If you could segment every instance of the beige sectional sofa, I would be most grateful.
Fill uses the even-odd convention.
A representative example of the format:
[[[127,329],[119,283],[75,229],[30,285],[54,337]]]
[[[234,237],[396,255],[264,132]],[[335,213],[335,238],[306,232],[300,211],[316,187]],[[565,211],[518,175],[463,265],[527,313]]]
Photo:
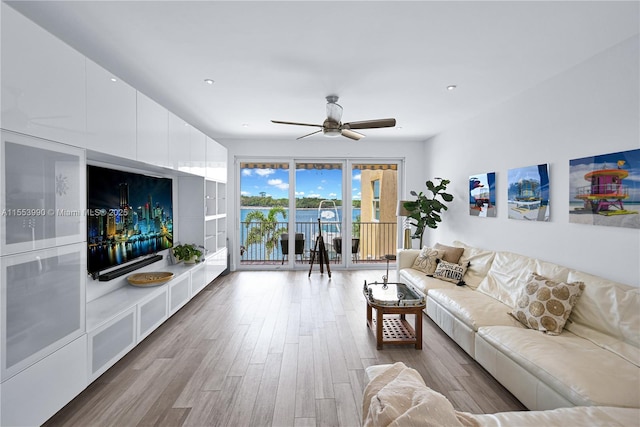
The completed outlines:
[[[393,426],[456,427],[518,427],[587,426],[592,427],[637,426],[640,422],[640,409],[605,406],[579,406],[540,411],[515,411],[490,414],[474,414],[455,410],[452,404],[441,394],[427,387],[418,372],[400,362],[394,364],[370,366],[366,370],[367,384],[363,394],[363,427]]]
[[[453,246],[464,248],[459,264],[467,266],[463,286],[431,277],[412,267],[421,250],[412,249],[399,251],[397,259],[398,281],[406,283],[427,294],[426,314],[445,332],[525,405],[533,411],[576,406],[605,406],[635,408],[640,407],[640,290],[635,288],[551,263],[505,251],[490,251],[455,242]],[[582,282],[584,287],[561,333],[556,336],[528,328],[509,314],[516,306],[516,300],[532,272],[554,281],[567,283]]]

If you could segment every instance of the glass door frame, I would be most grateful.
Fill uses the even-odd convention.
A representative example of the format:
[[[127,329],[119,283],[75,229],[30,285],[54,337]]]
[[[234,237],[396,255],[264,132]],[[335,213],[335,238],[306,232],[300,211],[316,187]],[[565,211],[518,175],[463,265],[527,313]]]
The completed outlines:
[[[340,223],[343,239],[342,245],[346,248],[351,248],[353,229],[353,178],[353,164],[395,164],[397,169],[397,191],[396,200],[402,200],[405,185],[404,158],[393,158],[389,157],[381,158],[342,158],[274,157],[236,157],[237,196],[236,203],[236,215],[238,227],[234,227],[237,248],[241,246],[241,201],[242,176],[240,164],[245,163],[269,164],[270,163],[289,164],[289,176],[288,201],[289,213],[287,219],[289,234],[295,236],[296,224],[296,164],[301,163],[329,163],[342,165],[342,216]],[[290,238],[288,244],[288,255],[285,263],[258,264],[254,265],[243,264],[241,260],[235,264],[237,270],[309,270],[308,250],[314,247],[315,241],[305,242],[305,256],[302,263],[296,262],[295,249],[295,239]],[[344,250],[339,262],[333,263],[334,259],[330,259],[330,267],[338,269],[377,269],[386,268],[386,264],[382,263],[359,262],[351,258],[350,249],[345,256]],[[396,248],[402,248],[402,218],[397,218]],[[314,263],[313,272],[319,272],[319,268]]]

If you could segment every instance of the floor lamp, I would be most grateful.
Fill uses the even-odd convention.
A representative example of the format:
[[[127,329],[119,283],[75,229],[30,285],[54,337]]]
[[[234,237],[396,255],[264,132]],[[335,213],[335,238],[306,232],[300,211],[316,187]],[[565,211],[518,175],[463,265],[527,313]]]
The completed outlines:
[[[407,201],[400,200],[402,201],[398,201],[396,216],[399,217],[404,217],[403,224],[404,235],[403,236],[403,249],[411,249],[412,245],[411,236],[410,224],[409,219],[410,212],[406,209],[404,205]]]

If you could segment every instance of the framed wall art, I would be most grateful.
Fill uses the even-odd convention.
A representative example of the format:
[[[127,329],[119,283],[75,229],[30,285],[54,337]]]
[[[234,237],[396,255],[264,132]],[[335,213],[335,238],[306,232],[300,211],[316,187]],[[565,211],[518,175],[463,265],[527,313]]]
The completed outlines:
[[[495,190],[495,172],[476,174],[469,177],[469,212],[471,216],[486,217],[496,217]]]
[[[549,194],[550,184],[549,179],[548,164],[541,164],[532,166],[513,169],[508,170],[508,217],[511,219],[534,221],[549,221]]]
[[[626,151],[570,160],[570,179],[569,222],[576,223],[633,228],[640,229],[640,149]]]

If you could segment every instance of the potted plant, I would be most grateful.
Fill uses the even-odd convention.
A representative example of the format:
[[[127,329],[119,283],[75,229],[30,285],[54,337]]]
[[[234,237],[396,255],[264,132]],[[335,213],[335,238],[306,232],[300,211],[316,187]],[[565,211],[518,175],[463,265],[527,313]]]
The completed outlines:
[[[442,220],[440,214],[442,210],[449,210],[445,203],[453,201],[453,195],[445,192],[447,186],[450,182],[449,180],[440,178],[433,178],[440,181],[436,184],[430,180],[426,181],[427,190],[432,194],[429,196],[423,192],[417,193],[411,190],[410,195],[417,197],[417,200],[405,202],[404,207],[411,213],[408,217],[411,221],[411,225],[415,226],[415,231],[412,237],[420,239],[420,248],[422,247],[423,239],[423,235],[426,227],[436,229]]]
[[[198,246],[194,244],[181,244],[173,247],[173,253],[178,262],[183,261],[187,264],[193,264],[199,261],[201,256],[202,256],[202,252]]]

